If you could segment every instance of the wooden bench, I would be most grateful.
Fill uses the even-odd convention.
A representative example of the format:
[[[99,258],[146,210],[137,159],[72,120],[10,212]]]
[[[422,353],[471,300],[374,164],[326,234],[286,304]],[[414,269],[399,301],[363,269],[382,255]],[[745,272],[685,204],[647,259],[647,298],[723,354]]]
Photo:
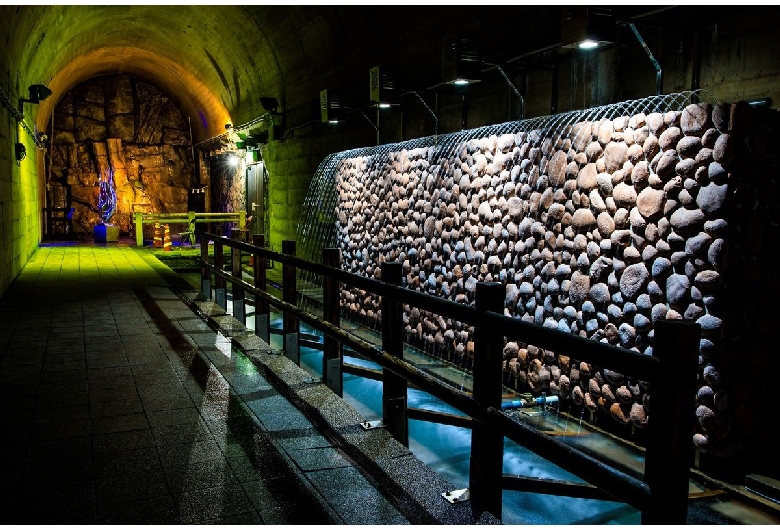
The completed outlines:
[[[240,211],[238,212],[208,213],[198,212],[170,213],[154,213],[134,212],[134,218],[136,242],[137,246],[143,246],[143,225],[156,223],[165,224],[188,224],[189,230],[185,233],[191,235],[195,233],[195,227],[196,223],[217,223],[232,222],[237,224],[239,228],[243,228],[246,223],[246,211]]]

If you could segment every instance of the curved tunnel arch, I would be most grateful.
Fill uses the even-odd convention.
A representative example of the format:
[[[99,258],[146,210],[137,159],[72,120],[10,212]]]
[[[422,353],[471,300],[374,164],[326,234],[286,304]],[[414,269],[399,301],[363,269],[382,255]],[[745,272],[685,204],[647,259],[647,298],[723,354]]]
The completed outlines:
[[[195,75],[169,59],[141,49],[106,47],[78,57],[52,77],[48,85],[56,96],[41,102],[36,122],[37,130],[44,130],[60,97],[64,95],[80,82],[95,76],[120,73],[137,75],[164,89],[185,117],[191,117],[194,138],[199,139],[224,132],[224,124],[231,121],[229,111],[211,90]]]
[[[27,81],[20,86],[44,82],[55,95],[41,103],[35,121],[38,129],[43,131],[59,98],[81,81],[97,75],[122,73],[138,75],[158,85],[171,95],[184,115],[192,118],[194,138],[196,142],[224,132],[224,123],[251,118],[262,110],[258,98],[264,95],[283,96],[282,67],[264,32],[244,8],[236,6],[178,6],[174,9],[150,6],[47,6],[21,8],[22,19],[16,30],[19,35],[26,35],[19,62],[25,69],[20,73]]]

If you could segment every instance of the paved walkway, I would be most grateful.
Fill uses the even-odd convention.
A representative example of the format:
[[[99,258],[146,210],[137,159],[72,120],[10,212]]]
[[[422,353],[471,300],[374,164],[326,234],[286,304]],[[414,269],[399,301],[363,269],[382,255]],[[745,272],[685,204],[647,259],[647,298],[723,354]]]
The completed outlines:
[[[365,479],[361,473],[317,432],[310,422],[263,377],[249,359],[231,347],[230,340],[214,330],[179,298],[161,274],[169,270],[148,252],[123,244],[104,246],[81,245],[41,247],[0,300],[0,463],[0,513],[5,524],[408,524],[407,519]]]

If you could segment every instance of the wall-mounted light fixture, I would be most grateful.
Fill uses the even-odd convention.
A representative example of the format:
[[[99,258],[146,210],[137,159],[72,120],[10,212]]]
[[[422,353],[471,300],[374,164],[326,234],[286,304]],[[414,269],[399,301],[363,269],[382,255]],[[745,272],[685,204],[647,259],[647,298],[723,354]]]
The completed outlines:
[[[19,162],[25,159],[27,153],[25,145],[22,143],[16,143],[15,146],[15,157],[18,162]]]
[[[583,50],[590,50],[615,41],[615,22],[611,8],[586,6],[563,6],[562,10],[561,29],[561,45],[566,48],[577,48]]]
[[[369,95],[371,104],[381,109],[389,109],[395,102],[400,94],[400,90],[397,73],[394,69],[383,66],[375,66],[369,70]]]
[[[456,37],[446,40],[443,45],[442,82],[450,83],[458,87],[462,87],[481,80],[482,63],[479,38],[475,34],[459,33]]]
[[[277,110],[279,105],[278,99],[271,97],[261,97],[260,102],[263,107],[268,113],[272,114],[277,114]]]
[[[30,98],[20,98],[19,103],[19,113],[23,115],[23,103],[27,102],[29,103],[38,104],[52,95],[52,91],[44,85],[40,84],[36,84],[28,87]]]
[[[340,122],[344,120],[344,108],[341,96],[338,92],[328,89],[324,89],[320,91],[320,103],[321,119],[322,123],[338,124]]]

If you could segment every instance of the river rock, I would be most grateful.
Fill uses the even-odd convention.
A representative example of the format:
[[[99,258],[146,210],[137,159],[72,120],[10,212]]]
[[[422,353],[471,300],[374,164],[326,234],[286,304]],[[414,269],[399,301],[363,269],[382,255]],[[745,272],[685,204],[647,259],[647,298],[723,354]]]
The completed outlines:
[[[705,215],[700,209],[691,209],[679,208],[672,213],[670,220],[671,225],[674,230],[682,234],[696,233],[700,231],[705,220]]]
[[[666,294],[668,302],[671,304],[680,306],[685,304],[690,295],[690,288],[691,286],[689,278],[683,274],[672,274],[666,281]]]
[[[636,204],[637,194],[634,187],[623,183],[621,183],[614,187],[613,197],[618,207],[623,207],[629,209]]]
[[[709,180],[715,183],[720,184],[725,183],[728,177],[728,174],[721,164],[716,161],[712,161],[707,168],[707,176]]]
[[[643,149],[647,160],[651,160],[660,152],[660,148],[658,144],[658,140],[655,136],[651,135],[645,141],[643,145]]]
[[[620,290],[624,297],[630,300],[634,299],[645,285],[648,279],[649,275],[647,268],[643,262],[627,266],[619,280]]]
[[[710,235],[705,232],[702,232],[688,239],[685,244],[685,252],[690,257],[694,257],[706,252],[712,239]]]
[[[658,138],[659,146],[663,152],[670,149],[674,149],[682,137],[682,131],[677,127],[670,127],[665,130]]]
[[[589,163],[582,168],[579,173],[577,179],[577,184],[579,188],[585,191],[589,191],[593,189],[597,186],[597,176],[598,172],[595,163]]]
[[[610,300],[610,296],[609,287],[604,283],[597,283],[591,287],[589,293],[589,297],[591,301],[598,306],[604,306],[608,304]]]
[[[687,136],[697,136],[701,137],[704,133],[712,124],[710,117],[711,113],[712,105],[708,103],[690,104],[684,109],[680,118],[680,123],[683,134]]]
[[[673,150],[667,150],[661,156],[656,167],[656,173],[660,179],[665,182],[676,175],[676,166],[679,161],[677,153]]]
[[[726,166],[733,160],[735,152],[735,143],[732,135],[727,134],[723,134],[718,137],[712,150],[713,159],[721,165]]]
[[[687,159],[695,159],[702,147],[702,143],[701,138],[694,136],[685,136],[680,139],[676,146],[676,150],[680,157]]]
[[[581,208],[576,210],[572,218],[572,225],[575,229],[582,230],[586,230],[590,228],[596,222],[596,218],[591,210],[586,208]]]
[[[651,133],[657,136],[663,131],[664,127],[664,122],[663,115],[659,113],[652,113],[647,116],[646,121],[648,126]]]
[[[716,292],[720,284],[720,274],[713,270],[704,270],[696,274],[694,282],[695,286],[704,294],[712,294]]]
[[[647,187],[641,191],[637,197],[636,202],[637,207],[641,215],[649,219],[657,218],[662,212],[664,197],[664,191]]]
[[[565,182],[566,178],[566,172],[567,160],[566,153],[562,151],[557,151],[551,158],[547,166],[548,181],[549,185],[557,188]]]

